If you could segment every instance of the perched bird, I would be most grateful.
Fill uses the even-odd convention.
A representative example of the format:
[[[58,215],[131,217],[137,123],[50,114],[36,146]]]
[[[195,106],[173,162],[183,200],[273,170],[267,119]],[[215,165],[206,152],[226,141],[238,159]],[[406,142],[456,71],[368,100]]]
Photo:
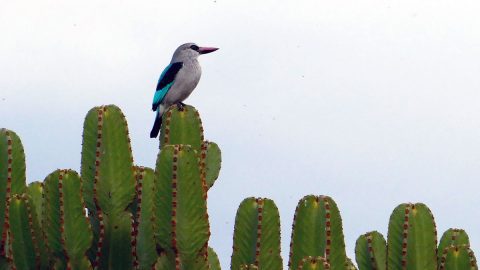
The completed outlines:
[[[161,127],[163,113],[172,105],[175,104],[180,108],[184,106],[183,101],[192,93],[199,81],[201,76],[201,68],[197,58],[200,55],[209,53],[217,50],[219,48],[207,47],[200,47],[193,43],[187,43],[178,47],[174,53],[171,62],[163,71],[158,81],[152,105],[152,110],[157,112],[154,124],[150,134],[150,138],[156,138]]]

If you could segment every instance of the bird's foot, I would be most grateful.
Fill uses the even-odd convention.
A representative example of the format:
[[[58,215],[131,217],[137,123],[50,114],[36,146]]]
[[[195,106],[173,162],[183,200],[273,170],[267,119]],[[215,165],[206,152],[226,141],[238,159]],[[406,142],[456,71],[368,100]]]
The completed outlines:
[[[179,102],[176,104],[179,111],[183,111],[184,109],[185,104],[181,102]]]

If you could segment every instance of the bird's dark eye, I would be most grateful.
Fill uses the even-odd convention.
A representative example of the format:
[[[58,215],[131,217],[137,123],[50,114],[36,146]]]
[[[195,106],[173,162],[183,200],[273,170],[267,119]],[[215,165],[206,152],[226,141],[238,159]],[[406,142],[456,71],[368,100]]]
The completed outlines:
[[[189,47],[193,50],[198,51],[199,49],[200,48],[196,45],[192,45]]]

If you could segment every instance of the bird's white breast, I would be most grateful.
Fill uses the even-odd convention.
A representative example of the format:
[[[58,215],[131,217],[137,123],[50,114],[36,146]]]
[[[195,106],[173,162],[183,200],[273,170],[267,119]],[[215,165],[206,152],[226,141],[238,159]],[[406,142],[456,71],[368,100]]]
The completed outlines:
[[[184,62],[183,67],[179,71],[171,88],[168,92],[164,100],[165,105],[168,106],[179,102],[183,102],[193,91],[197,85],[200,79],[201,75],[201,68],[197,60],[193,61],[188,61]]]

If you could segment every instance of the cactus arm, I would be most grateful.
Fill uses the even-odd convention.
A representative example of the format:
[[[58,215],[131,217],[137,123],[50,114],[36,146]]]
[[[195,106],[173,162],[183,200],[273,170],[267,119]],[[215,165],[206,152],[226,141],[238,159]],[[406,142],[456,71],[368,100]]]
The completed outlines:
[[[290,252],[289,269],[296,269],[303,258],[307,256],[325,256],[325,258],[330,265],[331,269],[344,269],[347,260],[346,256],[341,217],[336,203],[329,196],[319,196],[307,195],[298,204],[295,214],[290,247]]]
[[[270,269],[274,270],[283,269],[283,263],[282,258],[280,255],[280,221],[278,209],[273,201],[269,199],[258,199],[258,215],[260,227],[257,228],[257,238],[257,265],[262,269]]]
[[[309,256],[324,256],[325,252],[326,242],[325,234],[320,232],[325,226],[325,209],[320,204],[318,197],[309,194],[300,200],[295,211],[290,246],[289,269],[297,269],[303,258]]]
[[[168,252],[161,252],[161,253],[157,259],[155,264],[152,269],[155,270],[164,270],[177,269],[175,263],[175,259],[173,253]]]
[[[165,147],[159,154],[157,158],[155,174],[156,174],[154,188],[154,215],[153,220],[155,238],[157,245],[163,249],[168,249],[172,242],[172,237],[170,227],[171,227],[172,199],[172,176],[173,172],[172,168],[173,152],[173,147]]]
[[[6,242],[7,233],[6,233],[9,220],[9,199],[14,194],[20,194],[24,192],[26,178],[25,173],[26,169],[24,149],[20,139],[15,132],[2,128],[0,131],[0,206],[0,220],[4,222],[0,228],[0,233],[1,237],[0,244],[0,255],[4,257],[4,253]]]
[[[60,221],[61,217],[60,210],[60,192],[58,188],[60,174],[60,170],[56,170],[47,176],[44,181],[44,198],[42,206],[43,208],[43,222],[45,237],[45,239],[48,244],[50,256],[53,260],[54,257],[61,259],[65,263],[64,253],[61,241],[61,225]]]
[[[123,212],[132,201],[135,195],[135,185],[133,165],[133,161],[127,124],[124,116],[118,107],[111,105],[99,108],[96,117],[101,118],[102,128],[97,128],[97,137],[101,135],[101,139],[99,163],[97,167],[97,171],[99,175],[94,186],[94,196],[98,203],[104,214],[109,215]]]
[[[315,257],[311,256],[306,256],[308,257],[305,257],[301,260],[297,269],[300,270],[327,270],[331,269],[330,265],[326,259],[324,258],[319,256]]]
[[[205,193],[200,176],[199,162],[196,154],[192,147],[184,145],[170,145],[164,147],[158,158],[156,170],[158,185],[155,186],[158,188],[157,194],[156,215],[155,220],[156,236],[161,247],[165,249],[170,249],[175,253],[176,263],[183,265],[184,269],[190,269],[191,265],[197,264],[197,256],[202,255],[205,265],[207,265],[206,261],[207,245],[210,233],[207,213],[206,208]]]
[[[35,228],[39,228],[38,222],[31,204],[29,200],[28,195],[24,194],[21,195],[17,194],[11,197],[10,214],[10,227],[11,255],[16,269],[31,269],[42,268],[42,254],[39,247],[39,241],[38,236],[34,230]]]
[[[202,172],[205,178],[206,184],[208,188],[212,187],[216,179],[218,178],[221,167],[221,153],[220,149],[216,143],[212,142],[205,141],[202,145],[201,156]]]
[[[439,270],[478,270],[478,265],[477,267],[476,259],[473,252],[468,245],[460,245],[458,246],[453,246],[445,247],[441,255]]]
[[[346,265],[345,263],[346,269],[347,270],[358,270],[356,266],[354,264],[350,258],[347,258]]]
[[[208,258],[209,270],[221,270],[220,262],[218,257],[215,251],[210,247],[208,247]]]
[[[40,224],[41,223],[42,213],[42,207],[43,187],[43,183],[41,182],[31,182],[27,187],[26,193],[29,195],[30,199],[32,202],[35,209],[36,214],[39,219]]]
[[[127,212],[121,212],[111,216],[103,215],[103,221],[105,228],[105,234],[99,258],[97,258],[96,267],[97,269],[128,270],[132,269],[133,265],[132,243],[133,241],[131,233],[132,231],[132,224],[133,218],[131,213]]]
[[[269,199],[255,198],[247,198],[240,204],[235,221],[234,242],[231,266],[232,269],[237,269],[243,265],[253,264],[257,266],[261,269],[282,269],[282,259],[280,255],[280,226],[278,210],[273,201]]]
[[[390,219],[388,233],[388,270],[406,269],[405,267],[412,270],[423,269],[421,270],[437,269],[436,242],[436,234],[435,223],[432,215],[429,209],[423,204],[402,204],[395,208]]]
[[[243,265],[255,264],[255,257],[257,236],[258,218],[258,204],[255,198],[247,198],[242,201],[237,211],[235,223],[233,242],[233,252],[231,258],[231,270],[238,269]]]
[[[335,201],[331,198],[327,196],[319,196],[323,200],[323,204],[325,208],[326,216],[326,238],[327,240],[325,253],[325,257],[329,263],[332,270],[343,270],[345,265],[347,261],[344,238],[343,232],[342,221],[339,210]],[[330,223],[330,226],[327,225]]]
[[[242,264],[239,269],[242,270],[258,270],[259,268],[259,267],[253,264]],[[233,268],[231,269],[233,270]]]
[[[177,239],[176,244],[181,260],[186,264],[195,260],[198,254],[202,253],[206,254],[208,245],[209,233],[209,225],[207,215],[206,202],[204,199],[204,192],[200,178],[200,173],[198,164],[198,160],[193,148],[186,146],[175,146],[174,153],[172,183],[175,183],[175,174],[177,179],[176,188],[177,186],[176,198],[174,193],[172,205],[177,204],[172,208],[172,224],[176,222],[172,228],[172,232]],[[177,162],[174,161],[177,155]]]
[[[136,212],[135,222],[136,230],[135,236],[136,238],[136,252],[138,263],[140,269],[151,269],[151,267],[155,262],[157,258],[156,248],[153,229],[153,224],[151,220],[153,216],[154,188],[154,171],[149,168],[139,167],[137,171],[137,198],[138,208]]]
[[[174,104],[163,115],[160,137],[160,144],[161,148],[167,145],[179,144],[190,145],[194,149],[199,152],[204,139],[202,123],[198,112],[194,107],[187,105],[183,106],[183,110],[179,110]]]
[[[453,246],[470,245],[469,238],[467,234],[464,230],[460,229],[448,229],[448,230],[444,232],[439,243],[438,250],[438,265],[440,265],[440,260],[442,256],[444,249]]]
[[[386,241],[383,236],[383,235],[378,232],[374,231],[361,236],[357,240],[355,250],[357,264],[360,270],[386,270],[386,254],[387,252]]]
[[[69,268],[73,270],[78,269],[91,269],[91,265],[86,256],[86,252],[91,245],[93,237],[90,224],[86,216],[85,210],[85,203],[82,196],[82,183],[80,177],[76,172],[69,170],[60,171],[58,185],[59,189],[60,211],[61,217],[60,222],[62,227],[61,231],[63,247],[67,255],[67,264]]]

